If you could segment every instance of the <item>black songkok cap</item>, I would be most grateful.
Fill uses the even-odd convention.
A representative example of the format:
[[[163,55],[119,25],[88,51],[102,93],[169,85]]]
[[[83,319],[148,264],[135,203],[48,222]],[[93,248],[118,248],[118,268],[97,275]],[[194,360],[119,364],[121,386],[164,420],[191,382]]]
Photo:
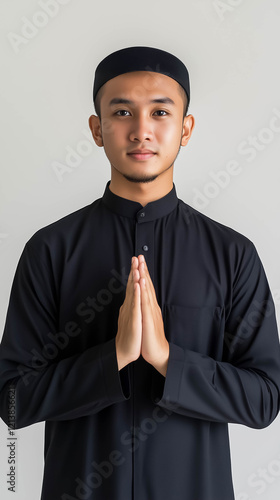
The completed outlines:
[[[182,86],[186,93],[188,98],[188,103],[190,100],[190,87],[188,70],[181,60],[172,54],[168,52],[155,48],[142,46],[135,46],[122,49],[112,53],[102,60],[96,68],[95,75],[93,93],[93,99],[94,103],[98,91],[107,81],[122,74],[137,71],[147,71],[161,73],[177,81]]]

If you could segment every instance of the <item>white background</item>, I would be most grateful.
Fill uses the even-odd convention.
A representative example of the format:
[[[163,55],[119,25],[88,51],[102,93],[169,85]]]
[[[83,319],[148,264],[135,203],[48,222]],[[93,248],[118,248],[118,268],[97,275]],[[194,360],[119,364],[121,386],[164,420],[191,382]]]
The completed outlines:
[[[155,0],[98,2],[91,0],[16,0],[1,0],[0,13],[1,49],[1,114],[0,258],[1,262],[0,331],[3,331],[11,285],[17,263],[25,243],[36,230],[100,198],[110,177],[110,166],[102,148],[98,148],[89,136],[88,118],[94,111],[92,99],[93,76],[96,65],[111,52],[130,45],[148,45],[172,52],[184,61],[190,71],[191,85],[191,101],[189,112],[196,118],[196,125],[189,145],[181,150],[174,169],[174,180],[178,197],[214,219],[244,234],[254,242],[263,263],[274,298],[279,321],[280,305],[280,281],[279,258],[280,244],[279,213],[280,74],[279,63],[280,31],[280,4],[278,0],[173,1]],[[230,425],[232,464],[236,500],[278,500],[280,490],[280,416],[267,429],[256,430],[240,425]],[[40,498],[43,467],[43,422],[17,431],[17,490],[15,494],[7,492],[7,428],[1,420],[0,425],[0,499],[36,500]],[[231,160],[238,162],[239,174],[230,176],[220,187],[213,177],[220,171],[224,171]],[[75,167],[69,165],[68,153],[73,150],[79,153]],[[248,153],[248,142],[256,137],[256,146]],[[59,176],[56,169],[58,161],[65,172]],[[42,7],[52,3],[52,16]],[[267,472],[266,478],[259,479],[264,468]],[[204,194],[204,203],[197,197],[197,193]],[[278,128],[278,132],[271,131],[271,125]],[[15,44],[15,36],[22,37]]]

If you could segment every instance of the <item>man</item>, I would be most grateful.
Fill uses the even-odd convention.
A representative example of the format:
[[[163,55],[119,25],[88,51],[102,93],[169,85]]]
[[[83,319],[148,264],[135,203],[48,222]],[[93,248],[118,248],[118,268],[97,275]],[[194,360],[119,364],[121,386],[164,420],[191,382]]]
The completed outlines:
[[[16,395],[16,429],[45,420],[45,464],[41,500],[234,500],[227,423],[236,423],[259,429],[267,427],[279,413],[280,371],[280,349],[273,301],[263,266],[252,242],[243,235],[207,217],[177,198],[173,177],[174,162],[181,146],[187,146],[195,124],[193,116],[187,114],[190,97],[188,69],[178,58],[164,51],[148,47],[130,47],[110,54],[98,66],[95,73],[94,100],[97,114],[88,119],[95,143],[104,149],[111,166],[111,177],[102,196],[91,204],[36,232],[25,246],[14,279],[0,353],[1,387],[1,417],[8,424],[8,399],[12,390]]]

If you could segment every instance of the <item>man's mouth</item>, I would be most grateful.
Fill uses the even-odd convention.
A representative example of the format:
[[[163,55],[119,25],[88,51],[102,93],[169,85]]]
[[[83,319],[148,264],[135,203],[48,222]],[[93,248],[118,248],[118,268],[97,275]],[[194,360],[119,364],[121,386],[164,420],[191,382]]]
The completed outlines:
[[[137,149],[127,153],[127,154],[134,159],[139,160],[147,160],[151,158],[156,154],[154,151],[146,149]]]

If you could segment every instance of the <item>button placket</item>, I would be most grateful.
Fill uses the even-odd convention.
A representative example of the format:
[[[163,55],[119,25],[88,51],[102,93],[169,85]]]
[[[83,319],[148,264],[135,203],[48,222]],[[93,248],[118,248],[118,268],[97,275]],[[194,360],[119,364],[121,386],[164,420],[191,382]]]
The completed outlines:
[[[135,255],[137,256],[143,254],[147,263],[149,270],[151,276],[153,276],[154,266],[154,261],[153,263],[154,255],[153,249],[154,247],[154,227],[155,221],[150,221],[146,222],[145,220],[146,212],[142,211],[138,213],[136,218],[135,237]]]

